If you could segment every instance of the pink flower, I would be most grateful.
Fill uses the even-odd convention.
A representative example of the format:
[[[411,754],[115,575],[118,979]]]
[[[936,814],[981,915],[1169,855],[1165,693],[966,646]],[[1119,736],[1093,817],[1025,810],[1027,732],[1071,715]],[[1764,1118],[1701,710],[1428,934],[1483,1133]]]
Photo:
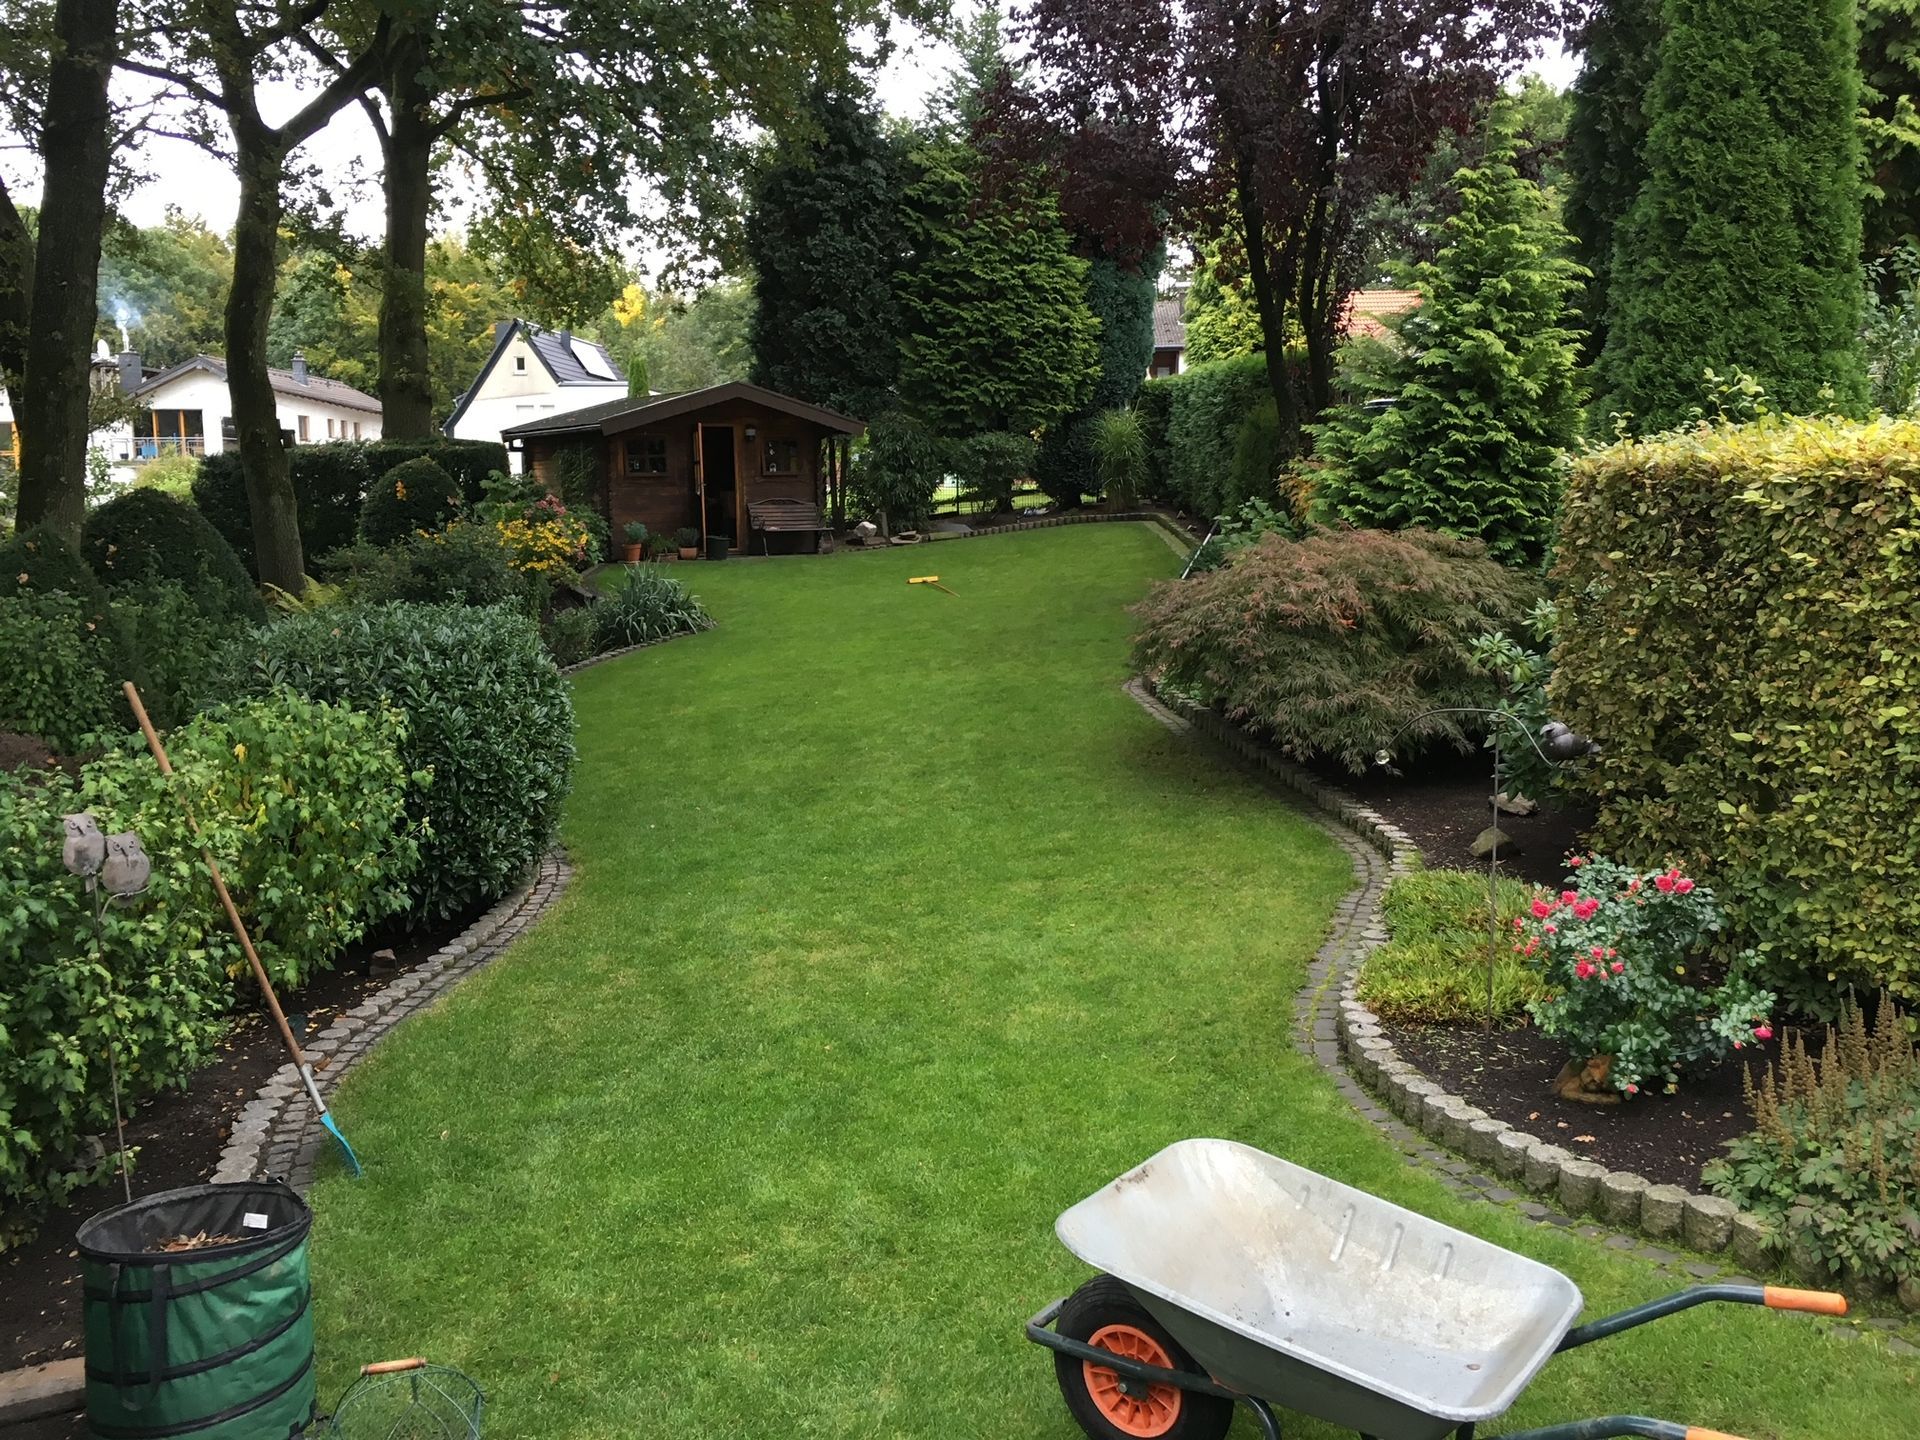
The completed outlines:
[[[1524,918],[1516,916],[1513,920],[1513,927],[1516,931],[1523,930],[1525,925]]]
[[[1532,902],[1531,910],[1536,919],[1544,919],[1553,913],[1555,906],[1543,899],[1537,899]]]
[[[1771,1039],[1774,1033],[1772,1028],[1769,1024],[1763,1023],[1754,1028],[1753,1033],[1755,1039],[1764,1042]]]
[[[1614,975],[1618,975],[1624,972],[1625,967],[1624,962],[1616,961],[1611,966],[1611,971]]]
[[[1573,906],[1575,917],[1583,921],[1591,918],[1601,906],[1598,899],[1589,898],[1578,902]]]
[[[1547,922],[1543,927],[1543,931],[1548,934],[1556,934],[1558,930],[1558,926],[1551,922]]]
[[[1676,887],[1676,880],[1670,872],[1657,877],[1655,881],[1655,889],[1664,894],[1673,893]]]
[[[1682,876],[1675,879],[1674,888],[1676,892],[1683,895],[1691,892],[1695,887],[1695,882],[1690,878]]]
[[[1743,1042],[1738,1040],[1732,1041],[1732,1046],[1736,1051],[1743,1049]]]
[[[1575,855],[1568,857],[1568,865],[1573,868],[1578,868],[1584,864],[1586,860],[1581,856]]]
[[[1602,947],[1595,946],[1590,948],[1590,954],[1593,959],[1597,961],[1605,958],[1605,953]]]
[[[1642,887],[1642,882],[1641,878],[1636,876],[1630,880],[1627,892],[1637,894]]]
[[[1560,897],[1561,903],[1569,905],[1575,904],[1580,898],[1577,892],[1572,890],[1562,891]]]
[[[1576,965],[1575,970],[1577,978],[1584,980],[1592,978],[1597,973],[1597,968],[1590,961],[1582,960]]]
[[[1638,1088],[1637,1084],[1628,1084],[1626,1087],[1626,1093],[1631,1094],[1638,1094]]]

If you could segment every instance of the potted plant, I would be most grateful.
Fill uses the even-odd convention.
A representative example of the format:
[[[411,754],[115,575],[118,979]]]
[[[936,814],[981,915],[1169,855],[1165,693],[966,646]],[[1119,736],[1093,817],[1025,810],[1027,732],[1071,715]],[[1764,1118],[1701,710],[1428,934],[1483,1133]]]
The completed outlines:
[[[648,527],[643,523],[635,521],[627,524],[624,528],[626,543],[623,550],[623,558],[626,564],[636,564],[642,560],[649,534]]]
[[[700,532],[696,527],[681,527],[674,536],[679,548],[679,557],[684,560],[693,560],[699,558]]]

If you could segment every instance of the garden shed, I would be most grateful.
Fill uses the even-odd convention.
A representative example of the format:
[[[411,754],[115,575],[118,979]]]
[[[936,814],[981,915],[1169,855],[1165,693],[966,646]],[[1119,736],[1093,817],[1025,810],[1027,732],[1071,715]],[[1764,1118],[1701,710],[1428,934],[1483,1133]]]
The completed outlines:
[[[651,532],[669,534],[686,526],[700,529],[703,546],[711,536],[726,536],[732,549],[744,549],[754,542],[749,508],[762,501],[797,501],[815,505],[829,522],[842,515],[848,446],[865,428],[861,421],[743,381],[686,392],[625,398],[539,419],[502,432],[508,447],[523,453],[525,470],[574,505],[592,500],[618,535],[629,522],[643,522]],[[817,533],[775,533],[758,539],[765,549],[813,549],[818,543]]]

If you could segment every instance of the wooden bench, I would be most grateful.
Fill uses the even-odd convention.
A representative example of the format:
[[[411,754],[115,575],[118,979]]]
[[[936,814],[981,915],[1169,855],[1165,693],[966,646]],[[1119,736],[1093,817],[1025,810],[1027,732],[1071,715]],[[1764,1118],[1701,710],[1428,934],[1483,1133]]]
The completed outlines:
[[[770,554],[768,537],[773,533],[801,533],[830,534],[832,526],[824,519],[820,506],[816,503],[795,498],[780,497],[751,501],[748,506],[750,529],[762,533],[763,554]]]

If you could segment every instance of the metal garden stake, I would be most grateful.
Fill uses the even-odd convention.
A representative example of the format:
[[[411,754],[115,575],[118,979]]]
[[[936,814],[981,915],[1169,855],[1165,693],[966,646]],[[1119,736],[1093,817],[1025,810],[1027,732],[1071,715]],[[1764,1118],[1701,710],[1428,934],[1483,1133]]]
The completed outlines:
[[[137,834],[131,831],[109,836],[103,834],[91,813],[64,816],[63,862],[68,871],[84,880],[90,903],[95,962],[107,978],[108,1015],[113,1015],[115,994],[112,971],[104,957],[103,920],[106,904],[129,905],[147,888],[152,867]],[[107,1050],[118,1147],[117,1156],[125,1201],[132,1202],[122,1101],[117,1072],[117,1042],[119,1025],[116,1017],[111,1020]]]

